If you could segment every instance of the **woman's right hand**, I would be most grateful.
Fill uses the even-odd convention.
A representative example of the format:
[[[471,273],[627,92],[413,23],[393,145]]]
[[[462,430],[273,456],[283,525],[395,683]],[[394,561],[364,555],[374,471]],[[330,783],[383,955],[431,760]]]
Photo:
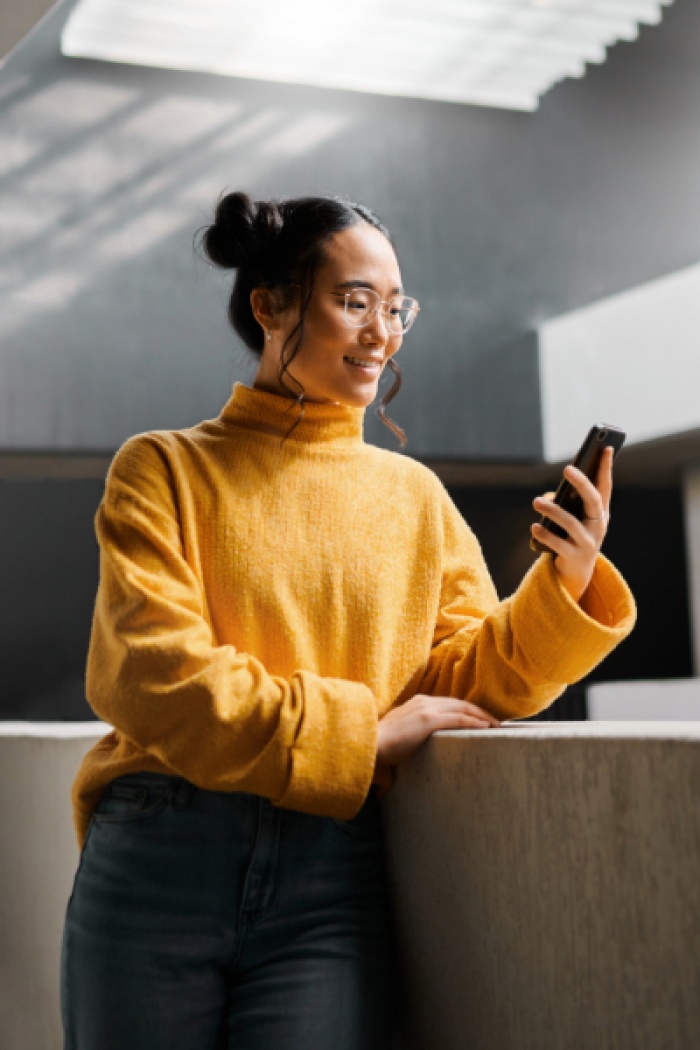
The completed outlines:
[[[378,723],[377,767],[398,765],[411,755],[437,730],[497,728],[501,723],[485,710],[472,703],[458,698],[438,697],[418,693],[411,699],[392,709]]]

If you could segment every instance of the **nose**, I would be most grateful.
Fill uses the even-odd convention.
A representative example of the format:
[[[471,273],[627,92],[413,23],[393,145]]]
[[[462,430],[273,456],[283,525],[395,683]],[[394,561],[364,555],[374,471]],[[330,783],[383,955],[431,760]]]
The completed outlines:
[[[391,337],[387,319],[381,307],[363,328],[363,332],[366,342],[370,342],[374,345],[386,345]]]

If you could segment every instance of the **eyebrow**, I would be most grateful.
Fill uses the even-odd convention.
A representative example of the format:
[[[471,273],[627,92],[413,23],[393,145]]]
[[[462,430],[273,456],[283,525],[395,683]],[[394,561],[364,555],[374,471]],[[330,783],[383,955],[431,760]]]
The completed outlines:
[[[351,279],[337,284],[335,288],[342,289],[349,289],[361,287],[370,289],[380,294],[378,290],[371,282],[364,280]],[[398,295],[403,294],[403,288],[400,286],[396,286],[391,291],[390,295]]]

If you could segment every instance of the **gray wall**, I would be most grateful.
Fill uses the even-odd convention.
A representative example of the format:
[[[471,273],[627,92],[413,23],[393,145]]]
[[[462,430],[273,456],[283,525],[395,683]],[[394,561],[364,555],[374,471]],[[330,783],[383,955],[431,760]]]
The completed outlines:
[[[2,583],[0,603],[0,719],[85,719],[93,717],[84,695],[84,670],[93,608],[98,581],[98,550],[92,525],[103,488],[102,481],[84,479],[77,481],[35,480],[0,480],[0,579]]]
[[[136,430],[187,425],[220,411],[235,378],[250,379],[250,366],[225,325],[225,280],[192,257],[191,240],[223,188],[246,188],[255,195],[329,192],[360,198],[374,206],[396,232],[407,289],[425,308],[402,353],[407,384],[392,409],[409,434],[408,452],[417,456],[536,458],[541,451],[535,345],[528,335],[540,320],[686,265],[700,257],[700,6],[693,0],[676,0],[659,27],[643,27],[639,41],[615,46],[606,64],[552,89],[536,114],[353,94],[63,59],[56,49],[65,6],[0,72],[0,288],[0,449],[112,450]],[[373,420],[369,437],[394,448],[393,436]]]

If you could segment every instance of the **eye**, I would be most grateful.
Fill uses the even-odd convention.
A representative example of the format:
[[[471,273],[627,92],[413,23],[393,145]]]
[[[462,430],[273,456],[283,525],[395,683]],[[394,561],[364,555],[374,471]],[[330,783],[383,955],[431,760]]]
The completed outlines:
[[[349,294],[347,299],[348,305],[348,310],[360,314],[368,311],[370,307],[370,297],[366,291],[358,289]]]

